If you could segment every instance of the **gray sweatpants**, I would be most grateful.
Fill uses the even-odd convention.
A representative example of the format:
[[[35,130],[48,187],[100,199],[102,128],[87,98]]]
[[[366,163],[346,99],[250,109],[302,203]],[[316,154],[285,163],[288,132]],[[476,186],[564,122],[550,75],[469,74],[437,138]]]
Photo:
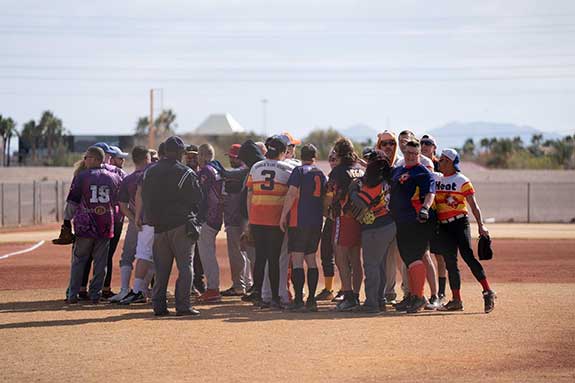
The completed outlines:
[[[175,295],[176,301],[176,309],[179,313],[190,309],[190,299],[192,275],[193,271],[192,260],[192,249],[194,242],[186,235],[185,224],[171,230],[154,234],[153,257],[155,266],[156,274],[152,300],[154,312],[159,313],[167,310],[167,304],[166,293],[169,279],[174,259],[175,259],[178,270],[178,277],[176,281]]]
[[[381,287],[386,283],[386,279],[381,277],[386,275],[386,265],[388,252],[392,247],[396,234],[396,226],[393,222],[384,226],[365,230],[362,231],[362,251],[365,282],[366,306],[379,307],[381,297],[381,293],[385,289]]]
[[[234,289],[240,289],[245,290],[248,286],[250,273],[249,268],[249,263],[246,252],[241,250],[240,245],[240,239],[243,229],[241,226],[226,226],[227,244],[228,254],[230,265],[231,276]]]
[[[138,229],[136,225],[131,221],[129,221],[124,241],[121,257],[119,263],[120,267],[127,266],[133,269],[133,264],[135,257],[138,239]]]
[[[93,275],[89,288],[89,295],[92,300],[96,300],[100,298],[106,272],[106,268],[110,243],[110,239],[78,237],[73,244],[72,253],[72,261],[71,265],[70,282],[69,297],[76,297],[80,290],[86,265],[92,256],[94,262]]]
[[[207,280],[207,288],[213,290],[219,290],[220,284],[220,274],[219,267],[216,256],[216,237],[219,232],[204,222],[204,224],[202,224],[198,242],[198,247],[203,270]]]
[[[386,258],[386,265],[385,274],[381,276],[385,279],[385,285],[382,292],[382,296],[389,301],[396,300],[397,296],[395,289],[396,285],[397,271],[397,263],[399,256],[399,254],[396,240],[394,240],[391,245],[387,253]]]

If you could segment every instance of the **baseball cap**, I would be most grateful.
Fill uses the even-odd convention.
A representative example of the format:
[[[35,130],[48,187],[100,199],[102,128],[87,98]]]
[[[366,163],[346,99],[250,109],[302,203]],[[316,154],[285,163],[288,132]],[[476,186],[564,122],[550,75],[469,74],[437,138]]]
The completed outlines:
[[[231,145],[228,151],[229,152],[225,154],[228,156],[234,158],[238,158],[239,153],[241,146],[240,144],[234,144],[232,145]]]
[[[198,146],[193,144],[189,144],[191,145],[186,146],[185,151],[187,152],[185,153],[196,154],[198,153]]]
[[[176,136],[172,136],[165,140],[165,152],[176,153],[185,151],[185,145],[183,141],[180,137]]]
[[[113,152],[110,147],[107,143],[103,142],[99,142],[91,146],[98,147],[103,150],[105,154],[110,154],[110,155],[114,154],[114,150]]]
[[[317,152],[317,148],[312,144],[305,144],[301,149],[301,159],[304,161],[310,161],[315,158],[316,158]]]
[[[446,148],[448,149],[444,149],[441,153],[441,156],[443,156],[449,159],[449,160],[453,162],[454,169],[458,172],[460,172],[459,161],[460,163],[460,158],[456,150],[451,148]]]
[[[301,140],[297,139],[296,139],[288,132],[282,132],[281,135],[285,136],[289,140],[289,144],[287,145],[297,145],[301,144]]]
[[[434,137],[430,135],[427,134],[422,136],[420,142],[421,144],[430,143],[435,146],[437,147],[436,141]]]
[[[282,152],[286,150],[288,145],[290,144],[289,138],[287,136],[283,135],[276,135],[269,137],[266,141],[266,147],[267,147],[269,151]]]
[[[128,158],[129,154],[125,152],[122,151],[119,147],[110,145],[109,147],[110,149],[113,153],[109,153],[114,157],[121,158],[125,159]]]

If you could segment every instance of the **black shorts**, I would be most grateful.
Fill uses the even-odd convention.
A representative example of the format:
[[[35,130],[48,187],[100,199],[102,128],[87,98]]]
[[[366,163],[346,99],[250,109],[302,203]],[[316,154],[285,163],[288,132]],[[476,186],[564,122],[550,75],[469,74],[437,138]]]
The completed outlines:
[[[422,259],[426,251],[429,250],[429,244],[433,228],[435,226],[435,222],[420,223],[416,222],[412,222],[410,223],[396,223],[397,229],[397,243],[400,255],[406,266],[408,266],[414,262]]]
[[[304,228],[298,227],[292,227],[288,228],[288,252],[295,252],[307,254],[311,254],[316,252],[321,238],[321,225],[316,227],[308,227]]]
[[[430,247],[430,252],[434,254],[442,254],[441,247],[441,240],[439,230],[439,224],[438,222],[434,224],[432,233],[431,235],[429,247]]]

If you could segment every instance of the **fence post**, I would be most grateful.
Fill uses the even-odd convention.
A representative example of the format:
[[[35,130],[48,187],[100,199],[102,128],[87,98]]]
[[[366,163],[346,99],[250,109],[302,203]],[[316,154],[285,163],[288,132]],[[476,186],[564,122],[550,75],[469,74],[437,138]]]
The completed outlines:
[[[18,198],[18,224],[20,227],[21,223],[21,215],[22,211],[21,202],[21,185],[22,184],[18,183],[18,194],[17,192]]]
[[[43,219],[42,214],[42,184],[40,181],[38,184],[37,182],[38,188],[38,209],[37,207],[38,215],[38,223],[42,224]]]
[[[4,224],[4,202],[4,183],[1,184],[0,193],[0,203],[2,212],[1,219],[1,225],[3,228]]]
[[[531,221],[531,184],[529,181],[527,184],[527,222],[530,223]]]
[[[56,215],[56,221],[59,222],[60,220],[60,211],[59,202],[60,200],[59,195],[58,182],[56,179],[55,184],[55,199],[56,205],[55,209]]]
[[[32,208],[32,212],[33,224],[36,224],[37,222],[37,197],[37,191],[36,187],[37,183],[36,181],[33,181],[33,195]]]

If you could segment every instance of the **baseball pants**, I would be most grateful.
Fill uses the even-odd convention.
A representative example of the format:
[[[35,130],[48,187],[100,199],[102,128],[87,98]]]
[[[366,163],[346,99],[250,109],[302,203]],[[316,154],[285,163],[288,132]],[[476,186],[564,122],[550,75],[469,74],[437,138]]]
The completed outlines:
[[[106,272],[107,259],[110,243],[110,239],[101,239],[78,237],[73,245],[72,252],[72,260],[70,278],[69,298],[77,296],[80,290],[84,273],[88,263],[94,262],[94,275],[91,281],[89,289],[89,294],[91,299],[96,300],[100,298]]]
[[[238,226],[226,226],[227,245],[233,288],[237,290],[246,290],[249,282],[249,270],[248,272],[249,264],[246,252],[242,251],[240,247],[240,238],[243,231],[242,227]]]
[[[442,254],[444,257],[448,274],[450,288],[453,290],[460,290],[461,282],[460,272],[458,268],[457,251],[458,249],[461,256],[472,272],[477,281],[485,280],[486,276],[483,267],[477,258],[475,258],[472,248],[469,219],[465,217],[446,224],[440,224],[440,237]]]
[[[254,271],[254,291],[262,293],[260,294],[265,301],[263,287],[265,276],[265,269],[267,264],[269,264],[269,281],[271,290],[271,294],[267,292],[272,299],[279,298],[280,278],[280,267],[279,262],[282,246],[284,241],[285,235],[278,226],[251,225],[251,229],[254,239],[256,247],[256,257]],[[287,290],[287,273],[286,271],[284,288]]]
[[[153,256],[156,272],[152,303],[154,312],[161,313],[167,310],[167,300],[166,293],[169,279],[174,259],[178,270],[178,276],[175,289],[176,311],[181,312],[190,310],[190,299],[192,276],[193,272],[192,263],[192,249],[194,242],[186,235],[185,224],[178,227],[165,232],[157,233],[154,235]]]
[[[394,222],[387,225],[362,231],[362,251],[365,280],[365,290],[366,298],[365,305],[378,308],[385,288],[386,281],[385,277],[386,273],[388,254],[391,250],[396,234],[396,227]]]
[[[279,261],[279,294],[282,303],[286,304],[289,303],[288,280],[288,273],[290,257],[288,251],[288,237],[286,232],[283,239]],[[269,262],[265,268],[265,276],[264,278],[261,296],[264,301],[271,301],[272,295],[269,274]]]
[[[207,288],[211,290],[219,290],[220,282],[220,276],[219,267],[216,256],[216,237],[219,231],[204,223],[201,228],[198,243],[200,258],[207,281]]]

